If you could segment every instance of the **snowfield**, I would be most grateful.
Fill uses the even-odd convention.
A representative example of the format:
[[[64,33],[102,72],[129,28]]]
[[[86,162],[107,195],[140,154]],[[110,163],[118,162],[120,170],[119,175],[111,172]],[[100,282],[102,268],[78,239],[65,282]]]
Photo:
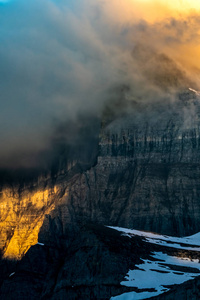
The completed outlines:
[[[198,259],[191,259],[187,257],[179,257],[167,255],[166,253],[160,252],[153,252],[148,260],[143,259],[141,264],[136,265],[136,269],[130,270],[122,282],[121,285],[138,289],[137,291],[125,293],[111,298],[111,300],[132,300],[147,299],[151,297],[156,296],[170,290],[170,286],[176,284],[180,284],[196,277],[196,276],[200,276],[200,264]],[[155,234],[153,233],[116,227],[107,226],[121,232],[122,234],[131,238],[135,236],[140,236],[144,238],[147,243],[157,244],[166,247],[185,250],[191,250],[200,252],[200,233],[187,237],[181,238]]]

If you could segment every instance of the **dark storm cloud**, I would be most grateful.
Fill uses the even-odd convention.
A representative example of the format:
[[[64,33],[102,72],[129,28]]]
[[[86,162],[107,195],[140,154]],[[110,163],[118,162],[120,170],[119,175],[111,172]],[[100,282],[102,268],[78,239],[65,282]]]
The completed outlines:
[[[106,62],[102,58],[102,51],[95,39],[92,29],[85,20],[80,20],[67,8],[63,11],[57,6],[48,1],[28,1],[17,1],[2,9],[0,17],[1,23],[0,34],[1,38],[0,55],[0,92],[1,106],[0,110],[1,116],[0,120],[1,164],[14,164],[17,152],[23,157],[26,152],[30,154],[39,152],[48,146],[54,121],[64,121],[68,118],[74,119],[80,111],[85,112],[97,110],[101,107],[103,92],[106,88],[107,82],[107,75],[103,76],[102,68],[107,69]],[[17,159],[19,163],[23,163],[22,159]],[[14,157],[10,162],[9,156]]]

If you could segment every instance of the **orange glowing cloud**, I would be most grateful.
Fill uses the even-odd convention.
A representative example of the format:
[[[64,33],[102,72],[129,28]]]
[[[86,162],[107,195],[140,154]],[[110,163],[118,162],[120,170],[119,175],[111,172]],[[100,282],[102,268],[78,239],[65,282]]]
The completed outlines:
[[[104,14],[109,13],[109,17],[115,19],[119,22],[136,20],[143,19],[149,22],[161,21],[165,18],[172,17],[179,17],[181,16],[199,12],[200,10],[200,2],[195,0],[176,0],[172,1],[164,0],[127,0],[125,1],[121,0],[116,1],[109,1],[103,4],[106,8]]]
[[[156,21],[164,19],[162,18],[173,17],[179,17],[184,14],[188,14],[195,13],[199,11],[200,11],[200,2],[195,0],[176,0],[172,1],[162,0],[132,0],[132,5],[138,10],[140,17],[141,17],[149,21]]]
[[[164,54],[175,62],[177,67],[181,69],[188,77],[192,78],[200,86],[200,19],[200,1],[193,0],[176,0],[172,1],[162,0],[130,0],[124,1],[120,0],[118,1],[109,1],[109,3],[104,4],[104,15],[107,15],[109,21],[113,22],[119,30],[126,28],[127,38],[134,49],[135,45],[141,44],[148,49],[153,48],[157,53]]]

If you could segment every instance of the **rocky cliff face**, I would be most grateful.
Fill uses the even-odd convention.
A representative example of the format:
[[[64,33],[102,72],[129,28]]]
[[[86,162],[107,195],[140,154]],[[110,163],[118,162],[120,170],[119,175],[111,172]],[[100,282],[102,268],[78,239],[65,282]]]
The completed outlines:
[[[113,121],[102,130],[100,135],[99,152],[96,166],[95,166],[73,178],[69,184],[67,199],[61,208],[57,208],[59,212],[54,212],[51,222],[60,215],[69,216],[64,220],[55,221],[65,228],[69,228],[73,224],[92,222],[103,224],[116,225],[131,228],[142,229],[172,235],[188,235],[200,230],[200,187],[199,180],[200,170],[199,166],[200,154],[199,104],[195,98],[189,102],[178,102],[176,109],[171,109],[158,111],[142,113],[134,112]],[[154,115],[153,119],[148,116]],[[45,221],[44,225],[49,221]]]
[[[58,168],[51,179],[44,179],[42,184],[27,185],[22,190],[15,186],[3,188],[1,193],[0,212],[0,223],[1,237],[0,244],[3,257],[11,259],[20,259],[30,247],[38,242],[44,243],[49,250],[40,254],[39,245],[29,251],[29,255],[24,257],[30,257],[30,251],[35,252],[34,257],[42,256],[46,262],[55,260],[50,269],[41,271],[57,280],[52,285],[66,290],[69,285],[73,287],[72,280],[64,283],[62,277],[74,278],[79,267],[75,268],[75,262],[82,252],[86,253],[83,262],[88,257],[96,257],[94,264],[98,262],[98,255],[102,256],[107,255],[105,251],[99,250],[95,253],[88,251],[87,238],[93,246],[98,244],[97,249],[102,248],[101,243],[96,243],[91,234],[86,231],[82,234],[85,224],[114,225],[174,235],[187,235],[200,231],[200,150],[200,141],[199,100],[191,93],[186,93],[173,103],[166,103],[159,107],[155,104],[147,107],[138,106],[109,121],[103,122],[100,134],[98,152],[86,147],[87,158],[75,161],[66,173],[63,166]],[[86,248],[77,250],[74,260],[62,263],[62,255],[71,257],[70,248],[83,240]],[[102,295],[103,300],[112,295],[113,287],[106,281],[105,286],[109,286]],[[81,275],[79,283],[92,290],[93,283],[86,280]],[[91,269],[87,276],[96,278],[93,273],[96,268],[90,260],[89,264]],[[52,286],[43,293],[51,299],[51,293],[56,290]],[[62,299],[63,295],[68,296],[68,292],[54,299]],[[5,298],[6,289],[4,285],[2,292]],[[98,299],[96,291],[92,299]],[[25,299],[23,295],[14,299]],[[59,267],[58,274],[52,274]],[[88,163],[91,152],[92,162]],[[69,299],[77,299],[77,292],[74,297]],[[44,289],[43,285],[37,289]],[[35,264],[31,261],[31,267]],[[69,275],[73,271],[75,275]],[[40,274],[40,270],[35,272]]]

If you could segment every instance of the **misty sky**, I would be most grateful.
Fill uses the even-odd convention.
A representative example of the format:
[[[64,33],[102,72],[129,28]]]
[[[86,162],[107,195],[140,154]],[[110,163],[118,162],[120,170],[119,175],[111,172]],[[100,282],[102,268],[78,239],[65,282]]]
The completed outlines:
[[[4,1],[0,0],[0,7],[0,164],[0,168],[13,166],[20,167],[32,166],[37,159],[37,155],[50,147],[55,124],[78,119],[81,114],[90,114],[100,116],[105,103],[111,96],[110,91],[117,90],[118,86],[126,85],[130,87],[129,99],[144,101],[162,100],[166,95],[173,94],[176,90],[191,85],[197,89],[199,85],[199,70],[200,37],[199,33],[200,17],[196,1],[173,1],[173,6],[169,1],[99,0],[78,0],[74,1],[54,0],[16,0]]]

